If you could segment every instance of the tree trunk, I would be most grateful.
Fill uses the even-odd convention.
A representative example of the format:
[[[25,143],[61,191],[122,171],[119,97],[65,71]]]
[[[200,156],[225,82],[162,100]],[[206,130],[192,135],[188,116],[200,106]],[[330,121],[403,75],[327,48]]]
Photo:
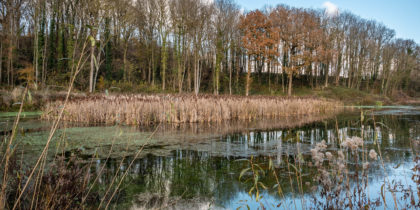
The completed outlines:
[[[95,64],[94,57],[95,47],[93,43],[91,46],[91,56],[90,54],[91,58],[90,68],[89,81],[89,92],[92,93],[93,91],[93,80]]]
[[[0,46],[0,86],[2,83],[2,68],[3,64],[2,66],[3,62],[3,44],[1,41]]]
[[[271,70],[272,66],[270,61],[268,64],[268,69],[267,67],[268,71],[268,86],[270,94],[271,94],[271,76],[270,78],[271,74]]]
[[[338,61],[336,73],[335,82],[335,86],[338,86],[339,84],[340,77],[341,71],[341,69],[342,55],[340,51],[338,58]]]
[[[123,79],[126,83],[127,81],[127,55],[128,45],[128,41],[126,41],[124,46],[123,61]]]
[[[151,84],[151,80],[152,68],[152,60],[153,59],[149,58],[148,65],[148,71],[147,80],[149,84]]]
[[[162,42],[162,90],[165,90],[166,74],[167,57],[166,46],[166,35],[163,35]]]
[[[285,84],[284,79],[285,81],[284,76],[284,65],[282,68],[282,74],[281,72],[282,79],[281,77],[282,81],[282,92],[285,93]]]
[[[289,77],[288,92],[288,93],[289,98],[292,94],[292,86],[293,74],[291,73],[287,76]]]
[[[192,77],[191,79],[193,72],[192,74],[193,69],[192,71],[191,66],[190,64],[188,65],[187,66],[187,87],[186,87],[188,92],[191,92],[192,90],[192,86],[191,88],[192,82]],[[194,57],[193,62],[195,62],[195,58]],[[190,63],[192,62],[190,61],[189,61]]]
[[[277,62],[274,68],[275,68],[275,71],[276,79],[275,84],[278,85],[279,83],[279,66]]]
[[[155,82],[155,70],[156,72],[155,66],[154,51],[154,44],[152,40],[152,50],[151,54],[152,70],[151,74],[152,80],[152,86],[154,86]]]
[[[313,76],[314,78],[314,88],[317,89],[318,87],[318,71],[319,65],[320,64],[316,63],[315,62],[313,70],[314,74]]]
[[[175,47],[177,63],[176,62],[177,68],[177,72],[178,88],[178,92],[181,93],[182,93],[182,72],[181,57],[182,59],[181,50],[181,43],[180,38],[181,40],[181,35],[178,34],[177,38],[176,36],[176,45]]]
[[[199,78],[198,61],[197,49],[195,49],[194,56],[194,91],[197,96],[199,92],[199,80],[198,82]]]
[[[101,47],[100,45],[96,59],[97,65],[95,65],[95,69],[93,83],[93,92],[94,92],[96,88],[96,84],[98,75],[100,69],[101,63],[101,49],[103,49],[102,45]]]
[[[239,91],[239,81],[240,65],[240,55],[239,57],[237,52],[235,53],[236,59],[236,63],[235,67],[236,71],[235,69],[236,73],[236,83],[235,85],[237,94]]]
[[[10,40],[10,44],[8,48],[8,60],[7,64],[8,70],[8,84],[10,87],[13,83],[13,45],[12,40]]]
[[[229,75],[229,94],[232,95],[232,72],[233,58],[233,54],[231,49],[230,53],[231,55],[230,57],[231,61],[228,61]]]
[[[250,95],[249,94],[250,84],[251,80],[250,82],[251,66],[251,56],[248,56],[248,65],[246,83],[246,96]]]
[[[35,70],[35,88],[37,88],[38,82],[39,71],[38,64],[39,53],[38,38],[38,21],[36,21],[35,25],[34,34],[34,50],[33,54],[34,58],[33,62],[33,66]],[[0,84],[1,82],[1,70],[0,72]],[[37,18],[35,19],[37,20]],[[1,56],[1,52],[0,54]]]
[[[328,87],[328,83],[329,75],[330,62],[328,62],[328,65],[327,63],[326,68],[324,72],[325,74],[325,83],[324,87],[327,88]]]
[[[47,57],[47,50],[48,40],[49,42],[48,36],[45,36],[45,40],[43,52],[42,67],[42,71],[41,80],[42,78],[41,85],[44,86],[45,86],[46,80],[46,71],[47,59],[46,61]]]
[[[312,90],[313,88],[314,90],[314,83],[313,85],[314,78],[313,80],[314,74],[312,66],[312,61],[309,66],[310,78],[309,82]]]

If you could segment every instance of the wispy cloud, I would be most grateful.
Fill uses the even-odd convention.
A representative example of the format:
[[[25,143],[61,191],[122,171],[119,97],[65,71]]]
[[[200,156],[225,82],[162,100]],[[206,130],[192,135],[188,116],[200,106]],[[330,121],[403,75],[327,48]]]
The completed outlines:
[[[333,17],[333,16],[337,16],[339,11],[338,6],[333,3],[329,1],[327,1],[323,3],[323,7],[325,8],[325,12],[328,16]]]

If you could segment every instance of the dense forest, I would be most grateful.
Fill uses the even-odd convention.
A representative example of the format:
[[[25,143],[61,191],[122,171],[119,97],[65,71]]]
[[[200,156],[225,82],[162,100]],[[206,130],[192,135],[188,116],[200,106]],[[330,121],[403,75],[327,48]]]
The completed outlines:
[[[393,30],[373,20],[366,20],[347,12],[329,14],[322,10],[295,8],[283,5],[244,12],[233,0],[217,0],[213,1],[199,0],[1,0],[0,5],[0,86],[6,88],[28,84],[34,88],[66,87],[74,75],[78,74],[74,81],[75,88],[82,91],[92,92],[115,88],[134,91],[179,92],[226,94],[252,94],[252,86],[263,85],[291,95],[295,87],[321,88],[331,86],[342,86],[388,95],[403,93],[414,95],[420,91],[420,46],[412,40],[396,38]]]

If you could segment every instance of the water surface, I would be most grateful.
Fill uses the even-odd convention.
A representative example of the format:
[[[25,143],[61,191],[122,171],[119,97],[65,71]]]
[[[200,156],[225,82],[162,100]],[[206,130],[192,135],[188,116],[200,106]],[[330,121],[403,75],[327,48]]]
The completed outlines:
[[[188,208],[235,209],[247,206],[254,210],[262,205],[268,208],[283,208],[292,209],[313,206],[312,201],[318,192],[310,189],[316,183],[313,179],[316,169],[307,165],[312,162],[310,150],[323,140],[327,142],[328,150],[334,153],[339,149],[341,141],[349,137],[363,135],[366,147],[365,151],[380,148],[384,163],[384,168],[379,161],[370,162],[368,190],[370,197],[380,198],[380,189],[385,180],[400,182],[416,191],[418,186],[411,178],[414,173],[411,169],[415,166],[414,157],[418,155],[420,132],[420,115],[418,107],[386,107],[381,109],[368,107],[335,116],[322,116],[248,122],[232,122],[216,124],[159,125],[139,128],[120,125],[107,126],[103,125],[83,125],[63,122],[53,140],[50,151],[56,151],[59,147],[69,155],[75,155],[92,164],[91,173],[100,176],[98,192],[102,193],[111,182],[116,173],[120,177],[128,170],[128,174],[111,206],[116,209],[137,208],[153,208],[166,207],[183,209]],[[24,118],[19,126],[18,149],[27,160],[26,164],[30,165],[45,144],[51,124],[32,116]],[[239,179],[240,172],[249,165],[244,160],[252,157],[265,171],[271,158],[276,169],[280,184],[285,194],[284,198],[280,197],[275,189],[276,179],[270,172],[260,179],[270,189],[261,191],[263,198],[258,202],[248,194],[252,185]],[[297,158],[303,162],[302,168],[303,192],[299,192],[296,180],[290,176],[291,172],[286,163],[295,163]],[[7,134],[13,121],[13,116],[4,114],[0,119],[3,134]],[[389,192],[384,195],[389,207],[392,210],[392,197]],[[145,143],[148,144],[136,159],[132,160]],[[362,127],[360,110],[364,112],[363,117],[364,123]],[[49,156],[52,158],[58,153],[50,152]],[[248,172],[243,177],[249,177],[253,175]],[[103,165],[106,170],[100,174]],[[157,132],[150,138],[156,128]],[[133,160],[132,167],[128,167]]]

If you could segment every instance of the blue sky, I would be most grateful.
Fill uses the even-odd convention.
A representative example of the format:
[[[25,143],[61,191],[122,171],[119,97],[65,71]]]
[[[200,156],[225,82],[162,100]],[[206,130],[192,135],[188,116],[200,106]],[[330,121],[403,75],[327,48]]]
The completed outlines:
[[[396,31],[396,37],[415,40],[416,42],[420,44],[420,0],[328,0],[330,2],[336,5],[341,11],[346,10],[351,12],[354,14],[366,19],[371,19],[384,24],[388,27]],[[235,0],[243,9],[248,10],[259,9],[266,5],[271,5],[284,4],[296,7],[313,8],[315,9],[322,8],[324,4],[327,0]]]

